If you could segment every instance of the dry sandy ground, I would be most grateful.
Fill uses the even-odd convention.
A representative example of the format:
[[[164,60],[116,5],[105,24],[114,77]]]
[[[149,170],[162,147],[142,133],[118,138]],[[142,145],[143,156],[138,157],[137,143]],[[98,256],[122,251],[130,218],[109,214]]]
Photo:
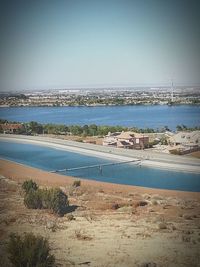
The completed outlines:
[[[200,151],[195,151],[197,152],[190,153],[189,156],[194,156],[192,157],[200,158]]]
[[[98,145],[102,145],[103,141],[103,138],[102,137],[94,136],[89,136],[83,137],[85,136],[65,135],[56,135],[50,134],[41,135],[44,137],[44,136],[48,137],[52,137],[53,138],[67,140],[81,142],[89,143],[93,143]]]
[[[81,181],[81,186],[77,188],[72,187],[73,178],[49,173],[7,161],[0,160],[0,172],[2,176],[0,180],[0,266],[10,267],[5,248],[10,232],[24,233],[31,232],[42,235],[48,238],[58,266],[99,266],[109,267],[158,266],[162,267],[175,266],[200,266],[200,193],[193,193],[147,189],[138,187],[117,185],[84,180]],[[23,203],[23,194],[20,183],[27,178],[35,179],[41,186],[59,186],[69,195],[69,199],[72,210],[73,220],[69,220],[69,214],[59,218],[45,210],[31,210],[26,208]],[[148,265],[145,263],[153,263]]]

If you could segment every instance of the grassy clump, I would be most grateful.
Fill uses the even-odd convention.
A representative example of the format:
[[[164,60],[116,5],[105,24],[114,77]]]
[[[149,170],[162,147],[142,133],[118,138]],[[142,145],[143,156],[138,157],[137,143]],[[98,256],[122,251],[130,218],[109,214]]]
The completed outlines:
[[[79,187],[81,185],[81,181],[79,180],[75,180],[73,183],[73,187]]]
[[[68,197],[62,190],[58,188],[46,189],[38,189],[38,186],[36,190],[32,189],[31,189],[27,191],[25,190],[26,193],[24,199],[24,204],[28,207],[26,208],[35,209],[48,209],[57,214],[61,216],[63,216],[66,212],[68,205],[69,207]]]
[[[55,258],[54,256],[50,254],[50,249],[49,245],[48,240],[40,236],[35,236],[31,233],[27,233],[22,237],[18,235],[14,234],[11,234],[9,240],[7,249],[9,254],[9,258],[14,267],[20,267],[54,267],[55,265]]]
[[[36,190],[38,189],[38,185],[32,180],[27,180],[25,181],[24,181],[22,185],[22,189],[27,193],[31,190],[37,191]]]

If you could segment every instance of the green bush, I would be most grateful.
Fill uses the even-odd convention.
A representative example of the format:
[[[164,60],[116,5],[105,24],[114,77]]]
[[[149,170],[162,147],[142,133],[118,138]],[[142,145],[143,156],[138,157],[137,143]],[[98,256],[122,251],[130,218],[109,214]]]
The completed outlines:
[[[37,191],[36,190],[38,189],[38,185],[32,180],[27,180],[25,181],[24,181],[22,185],[22,189],[27,193],[31,190]]]
[[[69,205],[68,199],[67,195],[60,189],[58,188],[55,188],[51,189],[39,189],[35,191],[31,190],[25,195],[24,199],[24,203],[28,208],[33,209],[49,209],[53,211],[55,213],[61,216],[63,216],[66,212]]]
[[[50,250],[48,240],[47,240],[40,236],[35,236],[31,233],[27,233],[22,237],[18,235],[14,234],[11,234],[9,240],[7,249],[9,254],[9,258],[14,267],[51,267],[55,266],[55,258],[54,256],[50,254]]]
[[[53,188],[53,189],[46,190],[48,189],[41,190],[42,207],[45,208],[52,210],[55,213],[61,216],[63,216],[66,212],[67,207],[69,206],[68,199],[67,195],[60,189],[58,188]]]
[[[41,209],[43,208],[42,197],[42,193],[40,189],[39,189],[35,191],[33,190],[29,190],[26,194],[24,198],[24,204],[28,207],[26,208],[33,209]]]
[[[75,180],[73,183],[73,187],[79,187],[81,185],[81,181],[79,180]]]

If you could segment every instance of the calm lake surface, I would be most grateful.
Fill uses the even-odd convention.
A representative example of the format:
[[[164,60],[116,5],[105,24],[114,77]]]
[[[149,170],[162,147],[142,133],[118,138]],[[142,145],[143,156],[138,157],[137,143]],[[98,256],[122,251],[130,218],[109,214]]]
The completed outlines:
[[[101,181],[121,184],[167,189],[200,192],[200,176],[197,174],[169,171],[137,166],[130,164],[126,164],[113,166],[106,166],[102,167],[102,174],[98,168],[68,172],[67,175]],[[113,162],[113,161],[92,156],[88,156],[72,152],[65,151],[34,145],[30,145],[18,143],[0,141],[0,157],[48,171],[61,169],[106,163]]]
[[[87,124],[108,125],[117,125],[133,127],[134,126],[141,128],[145,128],[147,127],[156,129],[167,125],[171,130],[175,130],[176,126],[183,124],[190,127],[200,125],[200,106],[190,105],[169,106],[165,105],[158,105],[150,106],[140,105],[138,106],[120,106],[86,107],[24,107],[0,108],[0,118],[12,121],[26,122],[35,121],[42,123],[51,123],[71,125],[74,124],[83,125]]]

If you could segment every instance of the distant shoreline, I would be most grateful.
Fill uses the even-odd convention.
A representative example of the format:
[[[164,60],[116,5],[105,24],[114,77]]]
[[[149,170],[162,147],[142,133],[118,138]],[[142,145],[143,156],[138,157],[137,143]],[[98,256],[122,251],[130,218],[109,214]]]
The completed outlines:
[[[47,107],[51,108],[64,107],[86,107],[90,108],[97,107],[115,107],[132,106],[167,106],[171,107],[176,106],[200,106],[200,103],[183,103],[165,104],[159,104],[141,103],[143,104],[137,103],[139,104],[119,104],[121,105],[113,104],[104,104],[86,105],[60,105],[56,106],[52,105],[53,106],[49,105],[13,105],[12,106],[6,105],[0,105],[0,108],[15,108],[20,107],[18,108],[29,107],[31,108],[36,107]]]

